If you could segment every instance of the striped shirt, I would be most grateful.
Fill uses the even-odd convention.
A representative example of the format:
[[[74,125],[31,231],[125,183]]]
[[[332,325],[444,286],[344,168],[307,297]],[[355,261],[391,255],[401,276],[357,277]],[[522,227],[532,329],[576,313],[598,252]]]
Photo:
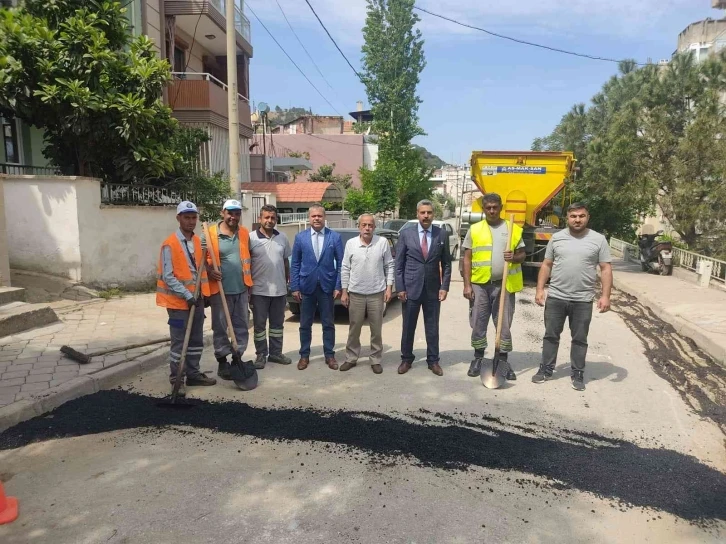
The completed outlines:
[[[388,240],[383,237],[374,235],[370,244],[366,246],[359,236],[351,239],[346,243],[342,266],[341,276],[342,288],[354,293],[367,295],[379,293],[385,290],[387,285],[393,285],[395,276],[395,262],[392,256]]]

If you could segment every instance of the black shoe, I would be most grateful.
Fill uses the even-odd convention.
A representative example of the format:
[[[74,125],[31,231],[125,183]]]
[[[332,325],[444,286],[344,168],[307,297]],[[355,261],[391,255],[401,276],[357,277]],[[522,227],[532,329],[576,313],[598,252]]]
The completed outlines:
[[[208,377],[204,374],[200,374],[193,376],[188,376],[186,379],[186,386],[212,386],[217,383],[216,379]]]
[[[254,362],[254,368],[259,370],[260,369],[264,369],[266,365],[267,361],[267,356],[261,354],[256,357],[256,358]]]
[[[571,377],[572,388],[578,391],[585,391],[584,376],[584,371],[574,370],[573,369]]]
[[[545,371],[542,366],[538,371],[532,378],[532,382],[538,384],[544,383],[546,381],[552,379],[552,374]]]
[[[507,372],[506,376],[506,380],[509,381],[516,381],[517,379],[516,375],[510,366]]]
[[[290,365],[293,361],[288,357],[282,354],[278,354],[280,355],[270,355],[267,357],[267,361],[270,362],[285,365]]]
[[[476,358],[471,361],[469,369],[467,375],[470,377],[475,377],[479,376],[481,372],[482,362],[483,362],[482,358]]]
[[[230,365],[227,361],[227,357],[217,357],[218,365],[217,376],[224,380],[231,380]]]

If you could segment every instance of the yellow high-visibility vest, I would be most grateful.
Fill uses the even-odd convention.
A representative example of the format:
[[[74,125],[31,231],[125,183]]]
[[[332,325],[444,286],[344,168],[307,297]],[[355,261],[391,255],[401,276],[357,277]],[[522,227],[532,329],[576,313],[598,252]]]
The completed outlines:
[[[472,243],[472,264],[471,283],[486,284],[491,278],[493,239],[491,229],[486,221],[482,221],[473,225],[470,230]],[[511,293],[520,292],[523,288],[523,276],[521,264],[517,263],[508,263],[509,271],[506,282],[506,290]],[[513,229],[512,244],[511,249],[514,253],[522,238],[523,229],[518,225],[507,222],[508,228]]]

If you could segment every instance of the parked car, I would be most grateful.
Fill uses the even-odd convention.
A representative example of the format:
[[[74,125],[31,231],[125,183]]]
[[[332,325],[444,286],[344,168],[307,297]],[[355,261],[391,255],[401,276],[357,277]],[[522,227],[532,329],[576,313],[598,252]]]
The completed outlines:
[[[454,231],[452,225],[444,221],[438,220],[434,220],[432,224],[445,230],[448,235],[452,261],[457,259],[461,241],[460,241],[459,237]],[[415,219],[413,220],[409,220],[400,230],[408,228],[412,228],[416,226],[419,220]]]
[[[384,222],[382,228],[396,231],[400,231],[403,226],[407,224],[409,220],[405,219],[391,219]]]
[[[392,256],[395,258],[395,246],[398,239],[398,233],[396,230],[384,229],[376,229],[374,233],[387,239],[391,249]],[[333,228],[332,230],[338,233],[341,237],[343,246],[351,239],[359,235],[359,230],[356,228]],[[288,285],[287,302],[292,314],[296,315],[300,315],[300,304],[294,299]],[[392,301],[395,300],[397,291],[394,280]],[[334,301],[336,306],[341,306],[340,297]],[[387,306],[384,310],[384,317],[387,311]]]

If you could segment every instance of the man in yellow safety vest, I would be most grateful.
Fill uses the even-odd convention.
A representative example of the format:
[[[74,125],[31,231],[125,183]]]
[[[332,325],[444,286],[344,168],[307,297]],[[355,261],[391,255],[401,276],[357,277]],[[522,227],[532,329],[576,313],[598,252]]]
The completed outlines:
[[[487,343],[486,332],[490,317],[496,325],[497,315],[505,269],[505,265],[509,269],[505,287],[509,297],[504,314],[500,346],[502,359],[508,362],[508,353],[513,350],[511,328],[515,307],[515,293],[523,289],[523,277],[521,263],[527,258],[522,235],[523,230],[520,226],[501,219],[502,200],[499,194],[489,193],[483,196],[483,207],[486,220],[475,224],[470,228],[462,245],[464,252],[464,297],[471,301],[470,324],[472,328],[471,343],[474,350],[474,358],[467,373],[471,377],[479,376]],[[516,380],[516,375],[508,363],[506,380]],[[509,228],[513,229],[512,244],[508,248]]]

